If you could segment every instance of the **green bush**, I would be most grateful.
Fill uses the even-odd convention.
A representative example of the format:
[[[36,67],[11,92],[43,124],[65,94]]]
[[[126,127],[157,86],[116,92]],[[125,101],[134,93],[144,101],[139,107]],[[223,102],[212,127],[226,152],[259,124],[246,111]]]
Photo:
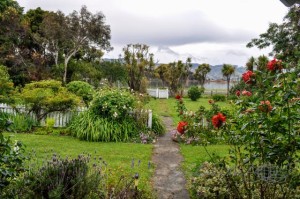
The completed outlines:
[[[188,97],[193,101],[197,101],[201,96],[203,92],[204,94],[204,88],[199,88],[196,86],[191,86],[188,91]]]
[[[78,106],[80,99],[74,94],[70,92],[64,87],[63,87],[61,82],[53,80],[43,80],[45,81],[33,82],[25,85],[20,95],[21,98],[30,112],[33,112],[36,116],[38,121],[40,121],[49,113],[57,111],[65,111],[70,110]]]
[[[9,185],[13,180],[23,172],[25,171],[24,160],[25,162],[26,156],[24,156],[24,148],[21,142],[17,140],[14,144],[11,140],[10,137],[4,137],[2,133],[0,133],[0,197],[1,199],[1,194],[3,189]]]
[[[95,97],[91,104],[90,108],[94,114],[95,115],[104,118],[108,118],[114,120],[122,120],[128,116],[130,112],[134,111],[136,99],[132,94],[127,91],[125,91],[117,89],[103,89],[98,92]]]
[[[7,131],[20,132],[27,132],[32,130],[33,128],[33,127],[37,125],[37,122],[33,119],[27,115],[23,114],[20,113],[15,115],[6,113],[0,113],[0,128],[2,129],[6,129]]]
[[[72,135],[82,140],[93,141],[102,141],[109,142],[111,141],[116,142],[125,141],[130,141],[131,138],[138,137],[141,128],[133,118],[127,117],[121,120],[113,120],[109,118],[105,118],[99,117],[90,111],[86,111],[73,118],[69,126]]]
[[[217,102],[218,101],[222,101],[223,103],[226,99],[226,96],[221,94],[214,94],[212,97],[213,100]]]
[[[6,191],[4,197],[11,198],[9,197],[18,198],[64,198],[105,198],[105,186],[102,185],[105,184],[104,172],[105,166],[102,162],[95,161],[92,167],[88,166],[90,160],[90,156],[79,155],[78,158],[72,159],[63,159],[54,154],[50,161],[46,161],[42,167],[28,172],[21,178],[13,184]]]
[[[67,87],[68,91],[69,91],[82,98],[83,101],[88,108],[90,102],[92,101],[94,92],[95,92],[93,88],[89,83],[81,81],[73,81],[69,83],[68,83],[66,87]]]
[[[202,199],[219,198],[261,198],[262,193],[265,198],[279,199],[284,198],[300,198],[300,189],[294,187],[290,184],[283,181],[282,182],[276,182],[276,178],[280,177],[284,180],[286,176],[281,176],[282,174],[277,168],[265,165],[264,168],[259,168],[255,167],[249,168],[244,168],[244,165],[239,167],[225,167],[222,162],[214,163],[204,162],[196,173],[194,178],[189,181],[188,185],[191,192],[192,198]],[[244,184],[252,190],[250,191],[245,189]],[[293,176],[298,178],[299,176]]]
[[[166,129],[161,119],[157,114],[153,114],[152,117],[152,131],[157,135],[163,135],[166,131]]]

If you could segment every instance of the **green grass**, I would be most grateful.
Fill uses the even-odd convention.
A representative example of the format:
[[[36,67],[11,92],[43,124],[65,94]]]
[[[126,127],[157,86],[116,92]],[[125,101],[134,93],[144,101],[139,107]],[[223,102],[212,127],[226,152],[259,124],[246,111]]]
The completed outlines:
[[[107,143],[79,141],[79,140],[72,137],[66,136],[41,135],[27,134],[3,133],[6,136],[11,135],[11,141],[20,140],[26,147],[25,149],[27,153],[31,152],[33,150],[36,152],[37,164],[41,164],[45,158],[49,159],[55,152],[63,158],[67,157],[75,157],[83,153],[92,155],[92,158],[97,158],[102,157],[103,160],[107,162],[108,166],[107,167],[111,174],[110,182],[114,182],[118,181],[121,175],[132,177],[135,173],[139,173],[140,179],[139,188],[144,190],[148,193],[151,193],[151,188],[150,179],[153,173],[153,164],[149,170],[148,164],[151,159],[153,145],[148,145],[132,143]],[[135,167],[131,167],[133,158]],[[138,167],[138,162],[140,159],[140,164]]]
[[[182,164],[182,168],[188,180],[189,179],[190,179],[197,170],[198,168],[203,162],[211,160],[210,155],[211,157],[214,153],[216,156],[224,157],[227,155],[230,148],[228,145],[212,145],[206,146],[208,153],[206,151],[204,147],[205,146],[195,146],[183,144],[181,144],[180,147],[181,154],[182,154],[184,158],[184,162]]]
[[[175,125],[176,124],[180,121],[180,119],[177,114],[176,109],[176,100],[175,98],[163,99],[159,99],[151,98],[150,103],[146,104],[146,108],[151,109],[152,111],[160,116],[165,116],[172,117]],[[204,106],[208,110],[211,106],[208,101],[211,99],[210,96],[204,96],[202,97],[196,101],[192,101],[188,98],[183,98],[186,108],[190,111],[197,111],[200,106]],[[216,102],[220,107],[226,109],[230,109],[231,105],[227,102]]]

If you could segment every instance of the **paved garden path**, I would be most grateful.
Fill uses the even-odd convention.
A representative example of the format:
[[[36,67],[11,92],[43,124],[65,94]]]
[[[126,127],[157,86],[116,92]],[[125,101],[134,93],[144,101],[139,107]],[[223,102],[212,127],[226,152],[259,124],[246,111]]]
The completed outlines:
[[[158,199],[189,199],[188,192],[185,187],[186,183],[185,177],[180,169],[180,164],[183,158],[179,152],[179,148],[178,144],[171,140],[171,131],[175,128],[172,126],[173,122],[170,117],[163,117],[164,122],[167,130],[167,132],[163,137],[159,137],[158,140],[154,146],[154,153],[152,157],[152,162],[155,164],[156,168],[153,179],[154,188],[157,193]]]

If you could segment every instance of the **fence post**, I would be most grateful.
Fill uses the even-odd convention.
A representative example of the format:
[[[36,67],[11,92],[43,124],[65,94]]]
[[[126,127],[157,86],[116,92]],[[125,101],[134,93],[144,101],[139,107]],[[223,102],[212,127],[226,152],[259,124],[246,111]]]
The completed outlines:
[[[152,110],[149,109],[148,112],[148,128],[150,128],[151,130],[152,126]]]

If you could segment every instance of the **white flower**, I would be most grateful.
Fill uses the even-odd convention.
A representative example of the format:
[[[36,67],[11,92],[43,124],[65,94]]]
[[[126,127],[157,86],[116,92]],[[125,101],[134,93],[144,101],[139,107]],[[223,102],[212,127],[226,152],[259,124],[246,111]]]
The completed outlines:
[[[14,149],[13,149],[18,155],[18,153],[20,149],[18,145],[18,141],[16,140],[14,145]]]
[[[113,117],[117,118],[116,117],[118,116],[117,112],[114,112]]]

